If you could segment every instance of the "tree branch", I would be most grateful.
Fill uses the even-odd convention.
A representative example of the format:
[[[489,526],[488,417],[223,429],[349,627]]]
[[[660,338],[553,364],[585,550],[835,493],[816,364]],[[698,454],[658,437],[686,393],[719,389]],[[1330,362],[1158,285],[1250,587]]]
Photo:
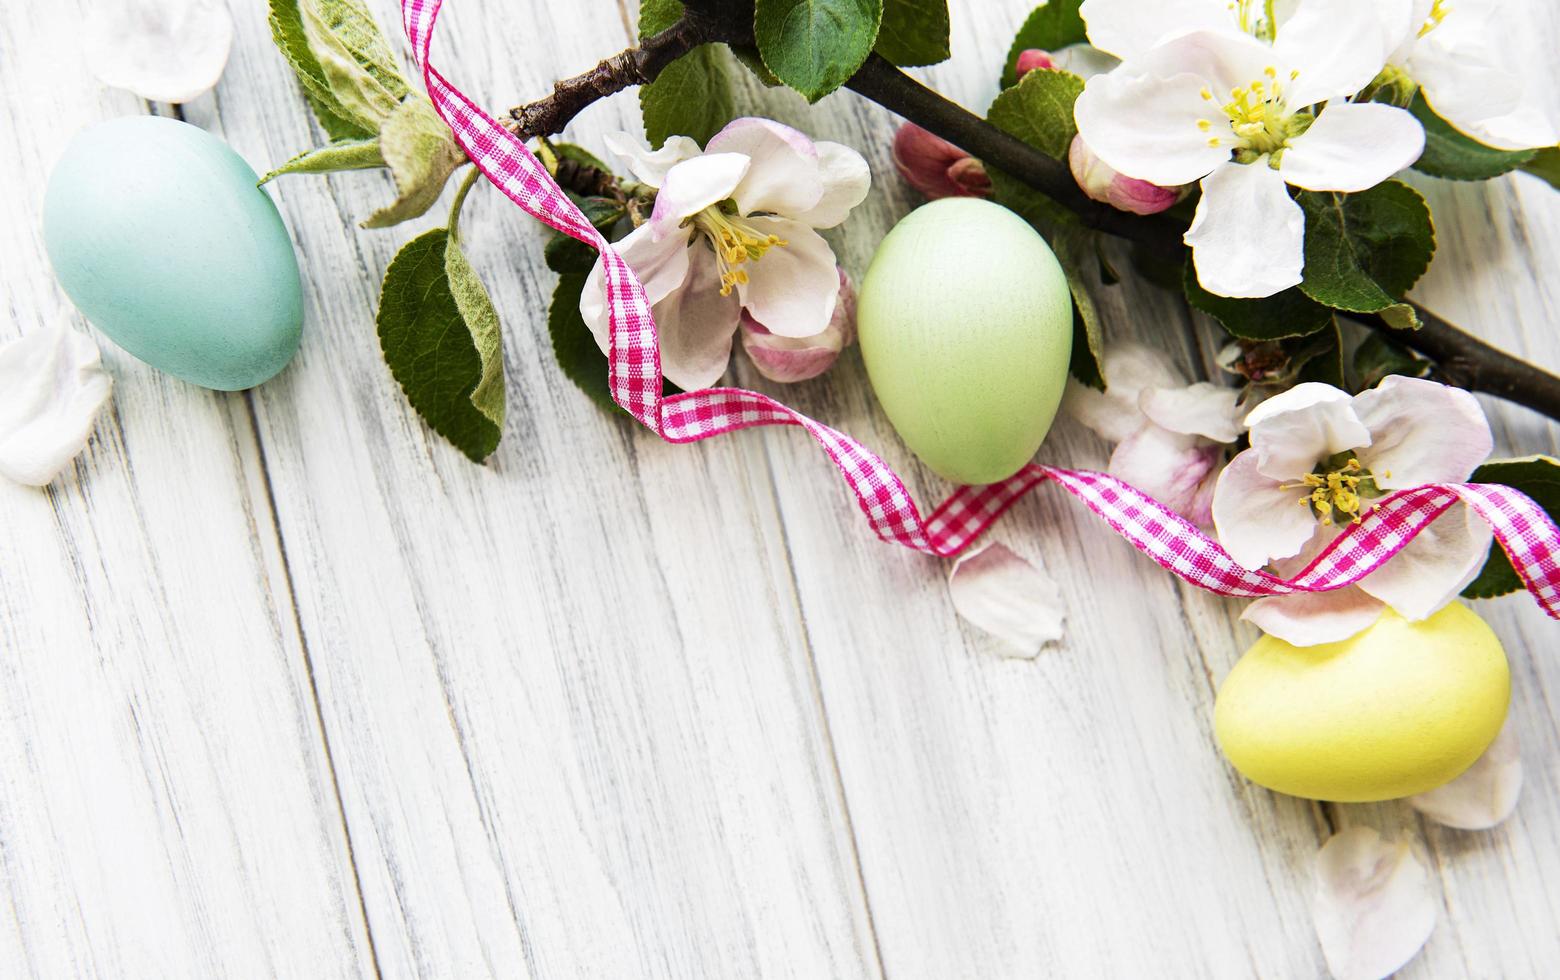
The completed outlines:
[[[960,147],[986,163],[1027,184],[1076,213],[1087,226],[1171,254],[1182,252],[1184,227],[1161,215],[1141,217],[1089,199],[1077,186],[1068,167],[919,83],[882,57],[872,54],[845,86]],[[703,43],[751,44],[751,10],[720,0],[686,0],[684,16],[678,23],[633,48],[605,60],[587,73],[556,83],[552,96],[511,110],[516,132],[523,137],[555,134],[587,105],[630,86],[650,83],[672,61]],[[1415,331],[1391,328],[1378,315],[1344,314],[1433,360],[1441,376],[1450,383],[1513,401],[1560,421],[1560,377],[1501,351],[1419,305],[1413,304],[1424,326]]]

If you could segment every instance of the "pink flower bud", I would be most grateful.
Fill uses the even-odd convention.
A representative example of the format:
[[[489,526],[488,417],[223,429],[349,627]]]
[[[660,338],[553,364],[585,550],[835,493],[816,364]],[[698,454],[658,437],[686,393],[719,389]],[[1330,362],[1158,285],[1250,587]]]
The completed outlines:
[[[741,312],[740,330],[743,347],[761,375],[773,381],[789,383],[806,380],[818,376],[830,368],[843,348],[854,342],[856,297],[851,281],[843,269],[838,267],[839,292],[831,321],[824,331],[813,336],[800,338],[783,337],[770,332],[745,309]]]
[[[1156,214],[1172,206],[1180,199],[1180,189],[1163,187],[1141,180],[1127,177],[1116,171],[1094,154],[1080,136],[1075,136],[1069,150],[1069,162],[1071,171],[1080,188],[1092,199],[1106,203],[1118,209],[1142,215]]]
[[[1031,48],[1020,52],[1015,65],[1016,77],[1021,78],[1030,71],[1036,69],[1053,69],[1057,67],[1055,61],[1049,53],[1041,49]]]
[[[895,133],[892,152],[893,162],[900,175],[913,187],[931,200],[955,196],[989,197],[991,193],[991,184],[982,164],[960,148],[914,124],[906,122]]]

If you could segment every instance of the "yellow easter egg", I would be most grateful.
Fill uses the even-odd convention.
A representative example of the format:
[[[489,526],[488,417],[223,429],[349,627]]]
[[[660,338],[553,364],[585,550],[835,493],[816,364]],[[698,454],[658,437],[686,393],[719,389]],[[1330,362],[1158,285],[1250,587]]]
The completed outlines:
[[[1478,615],[1456,601],[1425,621],[1409,622],[1389,608],[1374,625],[1344,641],[1302,648],[1265,635],[1242,656],[1220,687],[1215,708],[1215,732],[1224,753],[1237,770],[1257,784],[1293,796],[1342,802],[1370,802],[1418,794],[1451,781],[1474,763],[1495,738],[1504,722],[1510,695],[1509,667],[1499,639]]]

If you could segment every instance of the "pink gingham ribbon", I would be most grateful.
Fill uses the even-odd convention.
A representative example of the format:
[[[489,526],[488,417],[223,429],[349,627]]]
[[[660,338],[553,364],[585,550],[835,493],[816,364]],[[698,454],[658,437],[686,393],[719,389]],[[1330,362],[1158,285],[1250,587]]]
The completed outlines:
[[[1440,484],[1399,491],[1379,501],[1362,522],[1351,526],[1303,571],[1289,580],[1241,567],[1216,542],[1153,498],[1108,474],[1032,464],[998,484],[961,488],[924,520],[901,480],[880,458],[853,439],[760,393],[728,387],[662,397],[657,331],[642,284],[612,244],[595,229],[523,143],[451,85],[429,62],[429,47],[441,0],[403,0],[404,25],[432,102],[472,161],[501,192],[538,220],[601,251],[610,325],[609,383],[614,400],[647,427],[671,443],[691,442],[752,426],[791,425],[802,427],[837,466],[874,531],[883,539],[938,556],[956,555],[1029,490],[1044,482],[1055,482],[1080,500],[1134,546],[1183,580],[1218,594],[1250,597],[1333,590],[1352,584],[1380,566],[1459,499],[1489,524],[1528,590],[1551,617],[1560,619],[1560,531],[1540,507],[1519,491],[1497,484]]]

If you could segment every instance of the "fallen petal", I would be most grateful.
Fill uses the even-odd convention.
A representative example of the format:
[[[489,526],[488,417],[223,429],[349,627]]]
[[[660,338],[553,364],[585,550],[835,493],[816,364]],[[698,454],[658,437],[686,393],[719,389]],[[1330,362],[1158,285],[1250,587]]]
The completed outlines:
[[[1063,634],[1064,613],[1059,587],[1049,575],[1002,544],[993,542],[956,560],[949,577],[949,591],[955,609],[961,617],[1004,641],[1016,657],[1034,658],[1046,643],[1059,641]]]
[[[83,48],[91,72],[107,86],[126,89],[147,100],[174,103],[189,102],[215,86],[227,62],[233,36],[233,20],[225,4],[212,0],[98,0],[91,12]]]
[[[68,316],[62,315],[50,326],[33,331],[0,349],[0,475],[26,485],[45,486],[84,448],[96,418],[111,389],[111,377],[102,369],[98,348],[90,337],[72,328]]]
[[[1407,836],[1388,843],[1375,829],[1357,826],[1331,837],[1317,855],[1312,909],[1317,933],[1330,971],[1337,980],[1379,980],[1398,970],[1417,954],[1431,935],[1437,919],[1437,898],[1425,865]]]
[[[1518,739],[1509,717],[1496,739],[1479,759],[1463,774],[1449,783],[1408,799],[1414,808],[1438,823],[1462,830],[1482,830],[1491,828],[1507,819],[1515,809],[1523,782],[1523,770]]]

